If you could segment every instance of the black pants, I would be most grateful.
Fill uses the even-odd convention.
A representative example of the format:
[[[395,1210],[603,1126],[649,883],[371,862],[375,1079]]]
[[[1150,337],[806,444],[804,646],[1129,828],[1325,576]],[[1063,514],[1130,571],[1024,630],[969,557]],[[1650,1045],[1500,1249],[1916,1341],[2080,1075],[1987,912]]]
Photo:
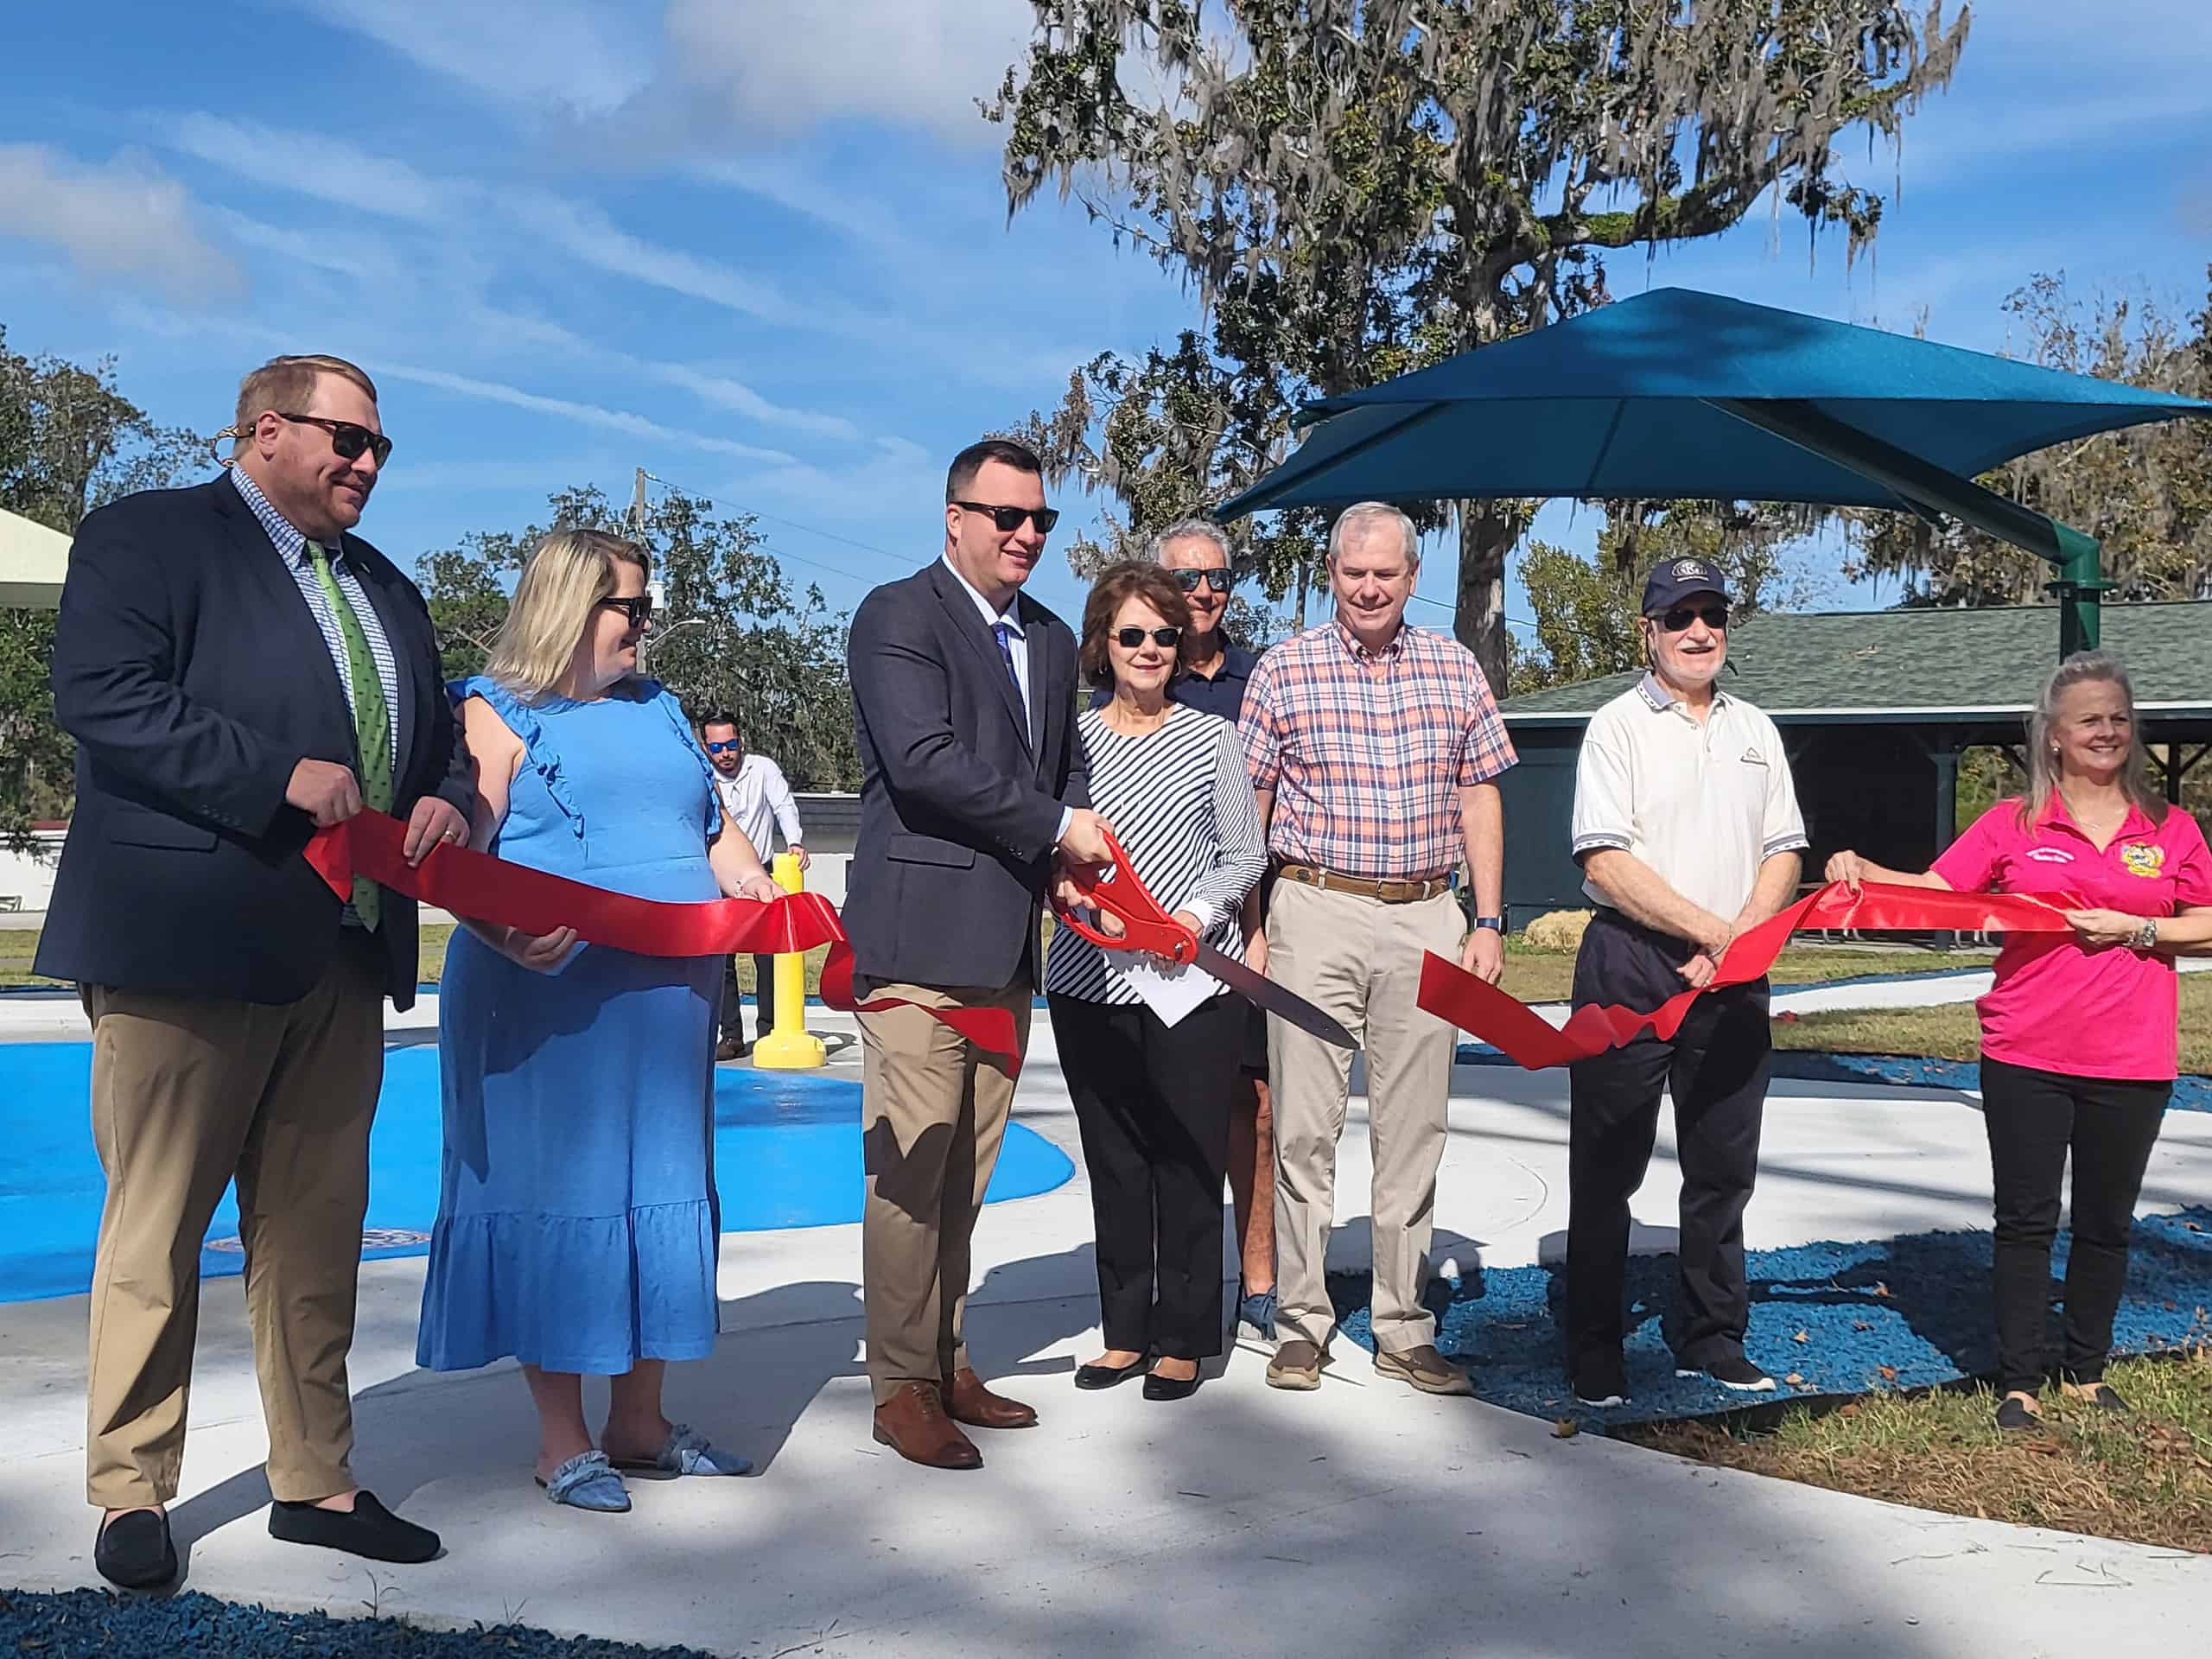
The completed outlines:
[[[2003,1389],[2035,1392],[2045,1376],[2050,1259],[2069,1152],[2072,1155],[2071,1243],[2065,1281],[2062,1376],[2081,1383],[2101,1380],[2127,1271],[2133,1211],[2172,1084],[2088,1078],[2022,1067],[1985,1057],[1980,1070],[1985,1122],[1991,1151],[1994,1192],[1993,1286]]]
[[[726,958],[720,1019],[721,1039],[743,1044],[742,1001],[734,955]],[[756,982],[756,1038],[765,1038],[772,1028],[774,1018],[774,955],[756,955],[753,957]]]
[[[1230,1113],[1245,1035],[1243,1004],[1233,998],[1216,997],[1171,1028],[1141,1006],[1116,1006],[1056,995],[1048,998],[1059,1058],[1077,1118],[1091,1194],[1105,1346],[1196,1361],[1221,1352],[1223,1328],[1223,1186],[1227,1164]]]
[[[1567,1356],[1569,1365],[1618,1360],[1624,1334],[1624,1288],[1631,1198],[1644,1179],[1654,1146],[1662,1092],[1671,1090],[1682,1180],[1679,1223],[1679,1306],[1672,1338],[1678,1363],[1697,1369],[1742,1353],[1749,1308],[1741,1218],[1752,1190],[1770,1060],[1768,983],[1764,979],[1697,998],[1674,1039],[1663,1042],[1649,1034],[1569,1068],[1571,1096]],[[1574,973],[1573,1001],[1651,1009],[1688,987],[1676,971],[1695,948],[1600,909],[1584,937]]]

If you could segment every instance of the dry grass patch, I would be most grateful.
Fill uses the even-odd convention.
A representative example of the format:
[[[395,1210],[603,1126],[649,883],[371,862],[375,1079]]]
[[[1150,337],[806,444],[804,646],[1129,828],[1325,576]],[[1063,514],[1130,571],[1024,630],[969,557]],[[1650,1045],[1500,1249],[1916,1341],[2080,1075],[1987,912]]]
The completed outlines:
[[[1649,1425],[1618,1431],[1623,1438],[1695,1460],[1933,1510],[2203,1553],[2212,1552],[2212,1349],[2200,1347],[2186,1357],[2117,1362],[2107,1378],[2134,1409],[2109,1414],[2049,1389],[2044,1395],[2044,1428],[2031,1433],[2006,1433],[1994,1427],[1995,1397],[1986,1389],[1868,1395],[1826,1414],[1800,1408],[1764,1431],[1736,1430],[1700,1423]]]

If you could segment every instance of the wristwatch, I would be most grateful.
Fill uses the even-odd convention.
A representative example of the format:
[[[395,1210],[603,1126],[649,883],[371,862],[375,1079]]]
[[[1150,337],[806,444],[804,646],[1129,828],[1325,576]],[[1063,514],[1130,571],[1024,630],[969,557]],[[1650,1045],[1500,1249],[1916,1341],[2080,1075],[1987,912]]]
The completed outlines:
[[[1502,916],[1478,916],[1473,918],[1473,925],[1476,929],[1497,931],[1502,935],[1504,931],[1504,923]]]

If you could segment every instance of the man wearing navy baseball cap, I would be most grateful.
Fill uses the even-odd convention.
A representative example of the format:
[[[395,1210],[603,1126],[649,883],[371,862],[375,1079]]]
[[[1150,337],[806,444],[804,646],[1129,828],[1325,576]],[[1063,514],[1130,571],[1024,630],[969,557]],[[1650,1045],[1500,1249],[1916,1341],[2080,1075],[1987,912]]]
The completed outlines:
[[[1732,939],[1781,910],[1793,895],[1807,839],[1779,734],[1764,712],[1716,689],[1727,654],[1731,599],[1720,571],[1706,561],[1686,557],[1659,564],[1644,584],[1641,628],[1650,672],[1592,716],[1578,760],[1572,844],[1596,909],[1575,963],[1573,1002],[1650,1010],[1685,988],[1708,986]],[[1700,996],[1671,1041],[1646,1032],[1630,1043],[1572,1066],[1566,1362],[1575,1395],[1594,1408],[1624,1403],[1630,1386],[1624,1361],[1624,1284],[1631,1197],[1643,1180],[1654,1145],[1662,1093],[1672,1091],[1681,1176],[1679,1304],[1668,1325],[1677,1376],[1701,1375],[1732,1391],[1771,1392],[1775,1382],[1745,1354],[1748,1306],[1742,1219],[1752,1187],[1770,1057],[1766,980]]]

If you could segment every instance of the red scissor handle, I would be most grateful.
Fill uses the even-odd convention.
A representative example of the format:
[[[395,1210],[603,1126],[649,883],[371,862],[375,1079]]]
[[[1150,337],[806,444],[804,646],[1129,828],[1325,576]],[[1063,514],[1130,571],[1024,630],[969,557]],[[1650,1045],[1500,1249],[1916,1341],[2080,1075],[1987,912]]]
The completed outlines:
[[[1183,963],[1195,959],[1198,944],[1195,934],[1164,911],[1139,880],[1124,850],[1110,831],[1103,832],[1112,859],[1107,865],[1074,868],[1069,876],[1084,893],[1088,906],[1112,914],[1124,925],[1122,937],[1108,937],[1058,904],[1054,908],[1063,923],[1103,950],[1152,951]]]

